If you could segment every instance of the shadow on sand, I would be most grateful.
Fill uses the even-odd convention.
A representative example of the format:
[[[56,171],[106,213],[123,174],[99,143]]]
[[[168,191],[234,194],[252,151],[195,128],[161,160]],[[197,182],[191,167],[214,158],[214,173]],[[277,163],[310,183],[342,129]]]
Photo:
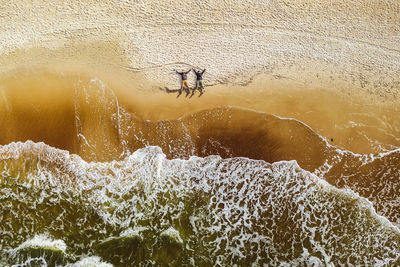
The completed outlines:
[[[163,87],[165,88],[160,87],[160,90],[162,90],[169,94],[172,93],[177,93],[178,91],[177,98],[182,94],[182,90],[178,89],[170,89],[167,87]],[[189,98],[192,98],[194,95],[196,91],[196,89],[194,89],[193,88],[192,93],[189,97]],[[190,91],[185,89],[186,93],[185,98],[186,96],[187,98],[190,93]],[[199,97],[201,97],[203,93],[204,92],[200,91]]]

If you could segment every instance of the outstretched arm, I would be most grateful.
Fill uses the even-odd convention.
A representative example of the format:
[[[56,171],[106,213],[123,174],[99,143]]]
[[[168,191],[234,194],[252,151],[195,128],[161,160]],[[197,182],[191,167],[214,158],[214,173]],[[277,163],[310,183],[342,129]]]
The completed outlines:
[[[202,72],[202,75],[206,70],[205,68]]]
[[[175,70],[177,74],[181,74],[181,73]]]
[[[186,72],[185,73],[187,74],[192,70],[190,69]]]

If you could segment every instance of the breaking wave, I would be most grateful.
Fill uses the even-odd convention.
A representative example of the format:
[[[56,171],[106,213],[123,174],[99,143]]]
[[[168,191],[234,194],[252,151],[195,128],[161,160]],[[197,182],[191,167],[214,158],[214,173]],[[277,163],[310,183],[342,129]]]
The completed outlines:
[[[102,257],[105,261],[115,264],[166,264],[223,265],[259,263],[297,265],[306,263],[355,265],[399,262],[400,231],[384,218],[376,214],[370,202],[351,191],[337,189],[311,173],[300,168],[296,161],[282,161],[271,164],[264,161],[245,158],[235,158],[223,159],[219,156],[191,157],[187,160],[178,159],[168,160],[159,147],[149,147],[138,150],[124,160],[104,163],[87,163],[78,156],[40,144],[28,142],[9,145],[13,151],[19,151],[19,156],[10,156],[2,161],[1,187],[3,219],[7,223],[3,225],[2,249],[11,261],[27,260],[29,255],[36,252],[58,260],[62,265],[78,260],[79,256],[88,254]],[[34,242],[43,234],[53,237],[58,241]],[[46,252],[50,248],[54,254]]]
[[[28,86],[37,93],[27,96],[17,91],[3,95],[0,123],[6,131],[0,133],[0,196],[1,221],[0,263],[17,266],[34,265],[102,266],[173,265],[240,265],[263,264],[289,266],[314,265],[395,265],[400,263],[400,233],[399,169],[400,149],[372,154],[358,154],[332,146],[327,140],[301,121],[238,107],[221,107],[203,110],[174,119],[148,121],[132,106],[120,104],[121,99],[99,79],[56,77],[49,75],[44,86],[43,80],[15,81],[14,88]],[[47,96],[49,86],[55,90],[51,96]]]

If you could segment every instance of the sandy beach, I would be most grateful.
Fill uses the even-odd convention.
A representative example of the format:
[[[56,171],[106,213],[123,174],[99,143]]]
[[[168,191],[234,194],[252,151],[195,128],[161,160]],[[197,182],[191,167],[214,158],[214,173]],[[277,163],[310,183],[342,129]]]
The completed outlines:
[[[82,1],[5,0],[0,3],[0,258],[0,266],[287,266],[400,266],[400,9],[399,0],[352,1],[348,0],[271,0],[158,1],[154,0]],[[177,94],[182,82],[176,72],[193,68],[206,69],[204,75],[205,91],[202,96],[198,92]],[[195,84],[195,74],[190,72],[188,82],[192,88]]]
[[[332,90],[346,96],[357,98],[362,94],[370,101],[398,102],[400,86],[400,3],[396,1],[312,1],[183,1],[152,1],[118,1],[111,3],[103,1],[4,1],[0,10],[0,74],[21,68],[42,67],[52,69],[68,67],[77,70],[101,70],[105,72],[126,70],[128,76],[136,72],[144,74],[151,86],[177,87],[179,80],[173,69],[187,69],[194,66],[207,69],[207,85],[213,85],[221,83],[232,85],[246,85],[259,73],[271,79],[281,81],[283,86],[292,82],[314,89]]]
[[[311,4],[307,1],[187,1],[122,1],[111,3],[100,1],[59,1],[52,3],[41,1],[7,1],[1,6],[0,26],[0,76],[4,89],[10,81],[21,78],[20,88],[14,84],[11,89],[3,91],[0,100],[4,112],[17,113],[18,107],[34,105],[30,79],[34,79],[35,88],[39,88],[42,72],[51,72],[72,77],[96,77],[106,83],[117,96],[121,105],[129,112],[148,120],[176,119],[187,114],[221,106],[237,106],[297,119],[309,125],[318,133],[329,139],[334,138],[335,144],[352,151],[364,153],[380,151],[382,145],[389,147],[399,144],[400,123],[395,116],[400,110],[400,3],[393,1],[379,2],[315,1]],[[180,82],[175,70],[186,70],[194,67],[207,69],[205,74],[206,94],[189,100],[165,93],[164,88],[179,89]],[[54,94],[54,87],[65,88],[62,84],[56,85],[52,79],[42,89],[37,98],[50,103],[65,103],[61,90]],[[17,124],[15,132],[23,132],[20,123],[14,122],[15,116],[11,114],[11,119],[2,119],[5,125]],[[378,149],[371,148],[370,138],[379,140]],[[189,82],[193,87],[195,74],[190,73]],[[361,127],[362,138],[353,139]],[[47,113],[41,113],[35,117],[46,118]],[[62,115],[56,121],[65,122]]]

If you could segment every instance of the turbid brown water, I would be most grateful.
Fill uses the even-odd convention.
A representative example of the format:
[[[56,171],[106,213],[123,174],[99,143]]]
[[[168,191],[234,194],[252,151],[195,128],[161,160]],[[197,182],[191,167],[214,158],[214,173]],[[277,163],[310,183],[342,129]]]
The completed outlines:
[[[308,90],[304,88],[283,87],[281,82],[278,86],[276,81],[267,81],[260,77],[247,87],[221,85],[208,88],[205,95],[198,97],[198,93],[190,99],[183,97],[175,98],[176,94],[168,94],[153,87],[141,77],[137,76],[136,85],[134,79],[119,79],[93,82],[84,74],[64,74],[41,71],[16,72],[2,78],[0,126],[4,129],[0,135],[0,143],[4,145],[14,141],[42,141],[52,146],[76,153],[87,159],[104,160],[118,159],[121,152],[121,137],[126,139],[132,152],[144,144],[134,144],[135,136],[142,135],[154,140],[161,136],[165,139],[179,141],[184,135],[184,129],[191,136],[195,136],[200,129],[203,135],[220,135],[221,138],[232,139],[229,146],[234,146],[235,140],[240,140],[236,145],[252,150],[266,133],[285,136],[290,127],[268,125],[250,120],[246,117],[249,112],[243,111],[243,115],[236,116],[229,124],[227,118],[220,118],[218,122],[199,120],[200,114],[192,115],[207,109],[212,116],[212,109],[227,106],[243,108],[287,118],[294,118],[310,126],[314,131],[327,139],[330,144],[357,153],[373,153],[391,150],[400,146],[400,123],[396,115],[399,110],[397,106],[368,105],[364,102],[351,100],[324,90]],[[86,156],[82,151],[85,142],[89,142],[92,149],[100,152]],[[294,134],[292,142],[299,143],[305,138],[302,134]],[[105,142],[111,151],[102,153]],[[167,133],[162,131],[161,124],[165,129],[170,128]],[[195,125],[189,130],[185,124]],[[156,145],[160,140],[151,142]],[[180,128],[174,126],[183,124]]]
[[[242,263],[299,264],[312,262],[354,264],[371,263],[382,257],[397,264],[400,235],[395,225],[400,224],[397,194],[399,187],[399,123],[396,106],[367,105],[361,101],[353,102],[323,89],[315,90],[294,86],[278,87],[277,81],[256,77],[251,85],[234,87],[225,85],[207,87],[204,96],[189,98],[167,93],[139,76],[107,75],[103,78],[85,73],[36,70],[25,70],[2,77],[0,105],[0,151],[1,189],[5,197],[0,204],[4,212],[2,231],[7,234],[0,245],[6,249],[1,256],[7,263],[26,262],[68,263],[77,261],[75,254],[99,255],[104,260],[118,265],[132,263],[187,264],[193,261],[200,265]],[[373,251],[364,246],[365,242],[381,249]],[[357,240],[367,240],[357,247],[350,245]]]
[[[41,1],[2,1],[0,15],[0,266],[217,266],[400,266],[399,135],[400,55],[399,38],[400,4],[398,0],[376,1],[256,1],[252,0],[200,1]],[[193,67],[208,68],[204,76],[207,87],[204,96],[187,98],[162,91],[159,87],[178,88],[179,82],[174,70]]]

